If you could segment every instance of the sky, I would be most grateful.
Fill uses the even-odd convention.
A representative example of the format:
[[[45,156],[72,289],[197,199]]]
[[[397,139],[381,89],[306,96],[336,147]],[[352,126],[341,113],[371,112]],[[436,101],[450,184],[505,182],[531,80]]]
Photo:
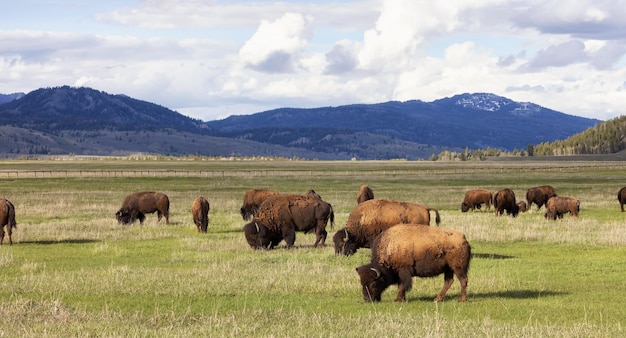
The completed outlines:
[[[431,101],[464,93],[488,92],[521,102],[530,102],[571,115],[608,120],[626,113],[626,0],[337,0],[307,1],[181,0],[22,0],[18,1],[0,0],[0,93],[29,92],[40,88],[64,86],[87,87],[113,94],[123,94],[170,108],[190,117],[208,121],[284,107],[305,108],[413,100]]]

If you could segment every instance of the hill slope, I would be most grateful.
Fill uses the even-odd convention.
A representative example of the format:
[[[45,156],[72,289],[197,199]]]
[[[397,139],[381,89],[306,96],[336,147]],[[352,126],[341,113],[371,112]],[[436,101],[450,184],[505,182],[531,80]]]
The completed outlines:
[[[0,105],[0,154],[93,154],[102,155],[147,152],[167,155],[246,156],[271,156],[328,159],[347,159],[355,157],[360,159],[427,158],[444,150],[461,151],[467,147],[472,149],[492,147],[510,150],[514,148],[525,149],[528,145],[563,139],[587,129],[601,121],[567,115],[529,103],[519,103],[491,94],[465,94],[428,103],[423,101],[391,102],[368,105],[364,104],[308,109],[282,108],[245,116],[232,116],[224,120],[207,122],[193,119],[161,106],[122,95],[113,95],[92,89],[63,86],[55,88],[42,88]]]

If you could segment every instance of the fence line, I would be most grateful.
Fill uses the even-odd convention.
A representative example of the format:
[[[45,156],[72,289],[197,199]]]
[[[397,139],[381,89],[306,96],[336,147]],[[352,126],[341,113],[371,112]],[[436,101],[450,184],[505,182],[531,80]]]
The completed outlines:
[[[582,167],[562,166],[541,167],[537,168],[523,166],[518,167],[454,168],[439,168],[387,169],[347,170],[323,170],[262,169],[240,170],[97,170],[0,170],[0,178],[78,178],[103,177],[107,178],[116,177],[122,178],[127,177],[133,178],[142,177],[205,177],[209,178],[222,177],[309,177],[324,176],[347,177],[360,177],[409,175],[430,174],[459,174],[483,172],[509,172],[513,173],[539,171],[567,171],[578,170]],[[614,164],[616,165],[583,166],[587,169],[626,169],[626,164]]]

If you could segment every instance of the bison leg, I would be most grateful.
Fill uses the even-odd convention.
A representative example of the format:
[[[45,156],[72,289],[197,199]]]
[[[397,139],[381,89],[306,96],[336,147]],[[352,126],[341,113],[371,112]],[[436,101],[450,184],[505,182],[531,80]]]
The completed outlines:
[[[282,232],[283,238],[286,243],[288,249],[294,245],[296,236],[295,230],[291,229]]]
[[[0,245],[4,244],[3,243],[4,238],[5,234],[4,230],[1,226],[0,228]]]
[[[467,275],[463,273],[463,274],[456,273],[458,279],[461,287],[461,295],[459,299],[459,302],[465,302],[467,299],[467,291],[468,279]]]
[[[453,282],[454,274],[452,270],[446,270],[444,273],[444,283],[442,288],[440,292],[436,298],[435,297],[434,302],[438,302],[443,301],[448,290],[452,284]]]
[[[412,289],[412,276],[411,272],[407,269],[403,269],[398,271],[398,276],[399,280],[398,285],[398,293],[395,301],[398,302],[404,301],[406,298],[406,293]]]
[[[327,232],[325,229],[321,229],[321,231],[316,231],[316,241],[314,245],[316,247],[320,246],[323,247],[325,246],[325,241],[327,237]]]

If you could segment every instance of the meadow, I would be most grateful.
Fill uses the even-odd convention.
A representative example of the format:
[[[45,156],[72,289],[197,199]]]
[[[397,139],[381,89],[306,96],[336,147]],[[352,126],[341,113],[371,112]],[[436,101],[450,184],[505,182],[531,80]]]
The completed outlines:
[[[13,234],[14,246],[0,246],[0,336],[178,336],[335,337],[392,336],[622,337],[626,332],[626,214],[620,212],[617,191],[626,184],[626,163],[593,161],[495,161],[475,162],[226,160],[208,159],[66,159],[0,161],[0,194],[15,204],[18,225]],[[440,226],[463,231],[472,246],[473,257],[469,273],[468,302],[458,303],[460,289],[456,279],[443,303],[432,302],[443,282],[443,276],[425,279],[416,278],[405,302],[395,303],[396,285],[386,290],[380,303],[364,303],[355,267],[369,262],[370,249],[361,249],[351,257],[335,256],[331,236],[342,227],[355,204],[356,194],[361,184],[369,184],[377,198],[411,201],[439,209],[442,220]],[[245,223],[239,213],[244,192],[251,188],[270,188],[286,193],[303,193],[312,188],[334,207],[335,221],[324,248],[312,248],[315,235],[298,233],[294,249],[286,250],[283,242],[273,251],[254,251],[247,245],[241,229]],[[560,195],[581,199],[580,217],[548,222],[536,208],[517,217],[495,217],[492,211],[460,212],[464,191],[480,187],[494,191],[507,187],[513,189],[518,199],[525,199],[526,189],[543,184],[554,185]],[[144,224],[119,225],[114,216],[126,194],[144,190],[162,191],[170,197],[171,224],[157,223],[155,214],[148,215]],[[211,206],[208,234],[197,233],[191,217],[191,202],[200,194],[208,199]]]

